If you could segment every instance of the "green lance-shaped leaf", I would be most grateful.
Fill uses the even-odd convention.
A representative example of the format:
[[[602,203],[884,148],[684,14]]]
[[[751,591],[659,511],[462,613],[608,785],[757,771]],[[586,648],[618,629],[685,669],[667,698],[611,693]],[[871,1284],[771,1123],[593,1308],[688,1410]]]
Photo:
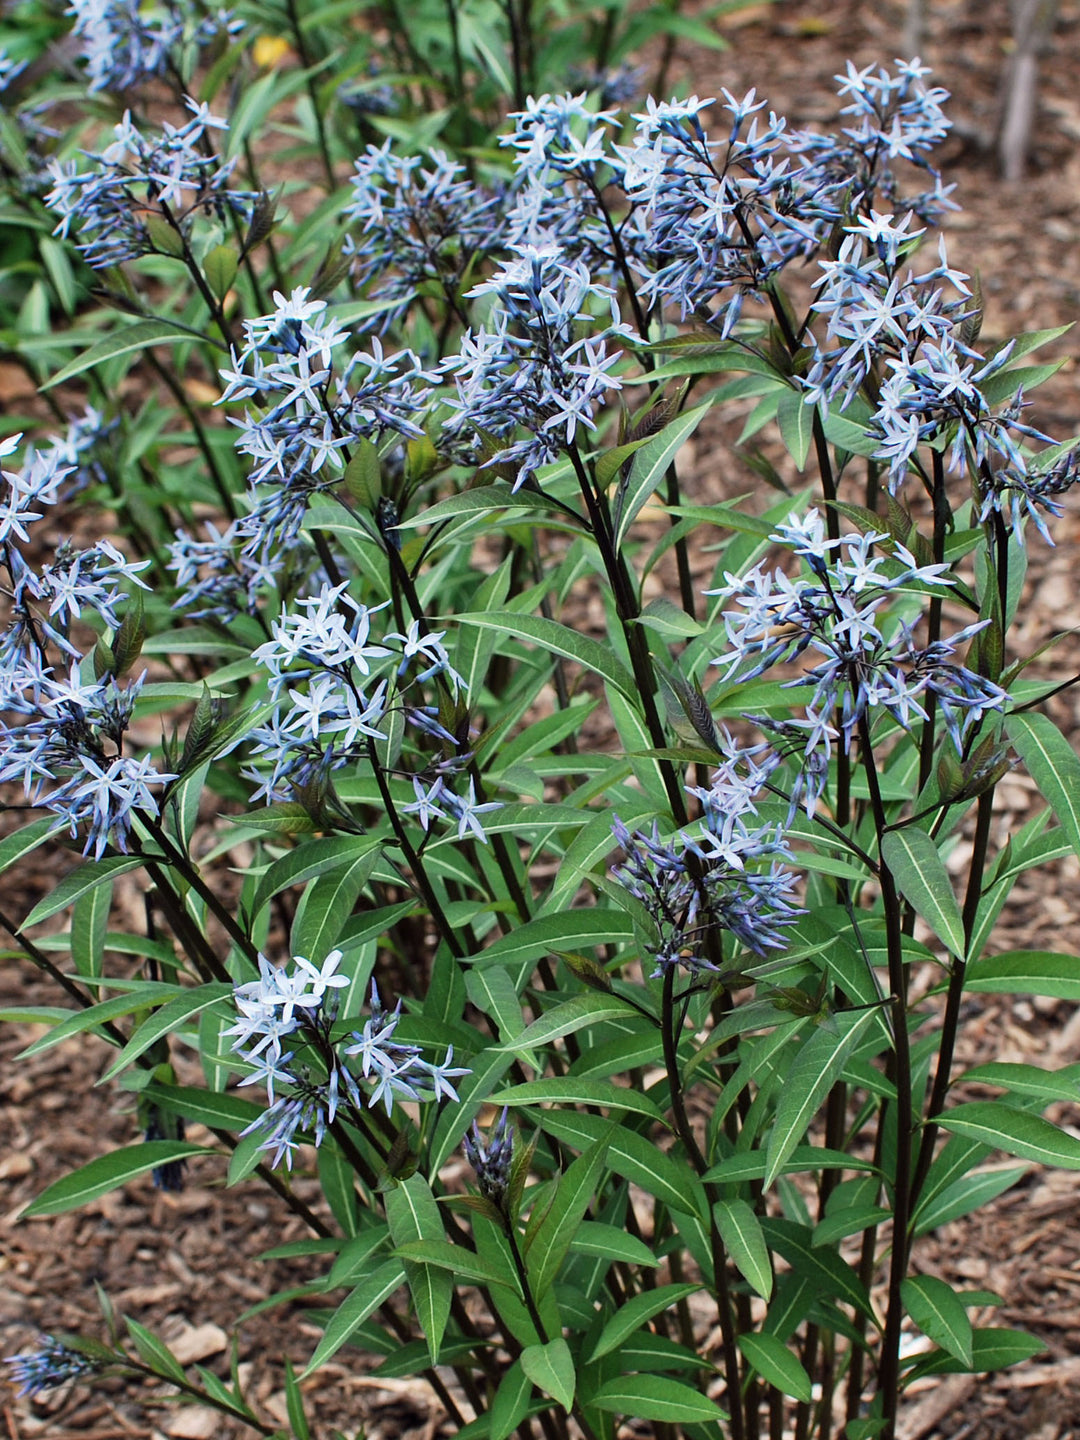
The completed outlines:
[[[327,874],[379,847],[382,842],[376,837],[366,836],[324,836],[292,849],[271,864],[260,878],[251,906],[251,912],[254,917],[274,895],[287,888]]]
[[[515,963],[549,954],[585,949],[602,944],[615,944],[633,938],[633,921],[625,911],[612,908],[597,907],[537,916],[495,941],[474,958],[473,963],[480,965]],[[609,823],[607,829],[607,852],[612,848]]]
[[[34,821],[5,837],[0,843],[0,874],[16,863],[43,843],[56,828],[57,820],[55,816],[47,816]]]
[[[207,253],[203,263],[203,272],[211,291],[219,301],[224,300],[235,279],[239,265],[239,256],[237,251],[232,245],[218,244]]]
[[[634,1296],[621,1306],[605,1325],[589,1357],[590,1363],[618,1349],[628,1337],[658,1314],[674,1307],[678,1302],[699,1290],[701,1286],[691,1283],[681,1283],[661,1286],[645,1290]]]
[[[158,344],[174,344],[196,340],[204,343],[217,344],[211,338],[169,321],[153,319],[124,326],[100,340],[88,350],[65,366],[39,388],[43,390],[51,389],[104,362]]]
[[[492,1103],[520,1108],[543,1103],[600,1106],[620,1111],[641,1114],[665,1124],[664,1117],[657,1103],[648,1095],[629,1086],[621,1086],[607,1080],[589,1079],[568,1075],[556,1077],[547,1077],[502,1089],[490,1098]]]
[[[805,1133],[820,1104],[842,1071],[860,1036],[875,1021],[875,1011],[867,1010],[860,1013],[835,1016],[836,1030],[830,1025],[817,1027],[799,1050],[780,1095],[766,1153],[767,1162],[764,1182],[766,1189],[772,1184]]]
[[[606,1383],[591,1398],[588,1405],[639,1420],[681,1424],[725,1422],[728,1417],[716,1404],[691,1386],[663,1375],[627,1375]]]
[[[554,1007],[526,1028],[517,1038],[498,1048],[516,1054],[524,1054],[592,1025],[608,1020],[625,1018],[635,1013],[630,1005],[616,997],[593,993],[577,996]]]
[[[424,509],[413,516],[400,520],[396,528],[403,531],[422,526],[427,526],[473,514],[479,515],[503,508],[528,510],[553,508],[550,498],[534,491],[513,491],[509,484],[494,484],[468,489]]]
[[[35,1040],[21,1052],[19,1058],[26,1058],[58,1044],[75,1034],[79,1034],[148,1006],[168,1002],[185,993],[184,987],[155,982],[141,982],[128,993],[111,997],[94,1005],[68,1013],[66,1018],[47,1033]]]
[[[414,1240],[397,1246],[395,1253],[405,1262],[437,1267],[446,1271],[462,1283],[474,1283],[480,1285],[498,1285],[512,1290],[517,1296],[521,1292],[516,1274],[510,1269],[505,1269],[488,1258],[478,1255],[464,1247],[447,1241],[432,1240]]]
[[[1000,1101],[967,1102],[945,1112],[937,1118],[938,1125],[951,1132],[990,1145],[1007,1153],[1047,1165],[1072,1170],[1080,1170],[1080,1140],[1056,1127],[1048,1121],[1029,1112],[1015,1109]]]
[[[149,1141],[123,1148],[96,1159],[49,1186],[23,1213],[27,1216],[61,1214],[88,1203],[153,1169],[192,1156],[216,1153],[207,1147],[179,1141]]]
[[[1053,952],[1024,950],[1007,952],[999,955],[979,958],[969,969],[965,988],[970,991],[985,993],[1006,993],[1033,994],[1080,1002],[1080,962],[1075,955]]]
[[[82,977],[97,978],[103,975],[108,920],[113,894],[111,882],[88,891],[75,903],[72,913],[70,935],[70,952],[75,972]]]
[[[379,858],[378,849],[369,849],[345,867],[312,880],[298,905],[291,932],[291,947],[293,955],[301,955],[315,964],[320,964],[334,947],[363,887],[367,882]]]
[[[609,1146],[607,1160],[611,1169],[677,1211],[701,1215],[705,1213],[703,1192],[696,1179],[668,1153],[643,1134],[601,1117],[570,1111],[552,1110],[543,1112],[538,1118],[544,1130],[559,1139],[583,1149],[595,1140],[606,1139]]]
[[[531,1380],[525,1373],[519,1358],[503,1375],[489,1411],[490,1425],[489,1440],[505,1440],[518,1426],[527,1413],[533,1386]]]
[[[661,1263],[660,1259],[645,1242],[615,1226],[600,1222],[585,1221],[578,1228],[570,1248],[575,1253],[585,1254],[640,1267],[655,1268]]]
[[[1009,716],[1006,725],[1008,736],[1059,822],[1075,853],[1080,856],[1080,759],[1071,745],[1047,716],[1028,712]]]
[[[377,1308],[405,1282],[405,1267],[401,1261],[395,1258],[386,1261],[356,1286],[331,1317],[323,1336],[301,1378],[306,1377],[328,1361]]]
[[[868,1293],[855,1270],[832,1247],[815,1247],[812,1242],[812,1231],[794,1221],[778,1218],[769,1218],[761,1221],[768,1244],[788,1262],[792,1269],[813,1284],[819,1294],[829,1296],[851,1306],[869,1319],[874,1319]]]
[[[746,1201],[735,1199],[715,1201],[713,1211],[721,1237],[732,1261],[757,1294],[767,1300],[772,1296],[773,1274],[767,1247],[758,1217]]]
[[[310,1440],[310,1429],[305,1413],[303,1395],[291,1361],[286,1356],[285,1363],[285,1387],[287,1412],[290,1430],[296,1440]]]
[[[144,862],[141,858],[130,856],[116,856],[83,863],[63,878],[51,893],[36,905],[23,923],[24,929],[37,924],[73,904],[94,887],[142,866]]]
[[[616,548],[621,548],[631,525],[662,481],[680,448],[693,433],[711,407],[709,402],[680,415],[647,441],[635,456],[628,478],[619,484],[614,503],[613,520]]]
[[[155,1373],[163,1378],[183,1384],[188,1380],[184,1369],[161,1340],[130,1317],[124,1316],[124,1323],[140,1357]]]
[[[119,1055],[102,1077],[102,1081],[107,1081],[125,1069],[162,1037],[173,1032],[214,1003],[232,994],[232,987],[226,983],[213,982],[189,989],[155,1010],[135,1032]]]
[[[573,1162],[559,1180],[552,1202],[538,1225],[526,1232],[526,1248],[530,1285],[535,1293],[542,1294],[553,1284],[572,1241],[578,1225],[586,1213],[605,1165],[608,1145],[606,1140],[599,1140]]]
[[[202,1124],[209,1128],[236,1131],[245,1128],[265,1112],[263,1107],[232,1092],[218,1092],[198,1087],[168,1086],[152,1083],[144,1088],[141,1093],[146,1099],[173,1114],[180,1114],[193,1123]]]
[[[386,1193],[386,1215],[394,1245],[401,1246],[413,1241],[445,1241],[445,1234],[440,1211],[426,1179],[415,1172]],[[427,1341],[433,1365],[438,1363],[439,1351],[449,1316],[454,1281],[449,1272],[434,1265],[406,1260],[405,1271],[420,1327]]]
[[[556,656],[573,661],[602,677],[634,704],[639,700],[637,685],[630,671],[617,660],[609,646],[546,617],[505,612],[488,614],[473,612],[453,616],[457,623],[478,626],[505,633],[519,640],[529,640]]]
[[[973,1332],[972,1361],[969,1366],[947,1352],[936,1352],[917,1364],[909,1373],[908,1382],[926,1375],[949,1373],[968,1373],[979,1374],[1003,1369],[1022,1363],[1046,1348],[1044,1342],[1027,1332],[1000,1327],[977,1328]]]
[[[787,1347],[774,1333],[752,1333],[738,1336],[738,1345],[744,1356],[763,1379],[782,1393],[806,1404],[812,1400],[812,1382],[805,1369]]]
[[[560,1337],[546,1343],[528,1346],[522,1350],[520,1361],[523,1372],[542,1393],[556,1400],[569,1413],[573,1405],[576,1381],[573,1359],[567,1341]]]
[[[780,395],[776,416],[783,440],[799,470],[804,470],[812,441],[815,405],[807,404],[801,389],[787,389]]]
[[[943,1280],[930,1276],[909,1277],[902,1285],[901,1295],[904,1306],[913,1321],[928,1338],[969,1367],[973,1364],[973,1329],[963,1302],[953,1289]]]
[[[917,1237],[982,1208],[1025,1176],[1030,1168],[1026,1164],[1004,1168],[976,1172],[953,1183],[921,1204],[915,1213],[913,1233]],[[981,1154],[986,1147],[980,1147]]]
[[[883,838],[881,848],[883,858],[891,871],[903,896],[956,957],[963,959],[965,950],[964,932],[961,914],[946,870],[937,847],[926,832],[913,825],[900,830],[889,831]]]

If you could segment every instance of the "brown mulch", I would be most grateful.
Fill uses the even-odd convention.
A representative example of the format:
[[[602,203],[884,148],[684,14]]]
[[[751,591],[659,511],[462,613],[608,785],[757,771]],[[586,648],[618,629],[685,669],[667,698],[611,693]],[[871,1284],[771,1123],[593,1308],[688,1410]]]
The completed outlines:
[[[285,1423],[281,1356],[301,1367],[320,1336],[297,1302],[236,1321],[269,1294],[318,1277],[321,1259],[261,1262],[261,1252],[306,1233],[283,1202],[255,1180],[226,1190],[221,1164],[193,1163],[182,1195],[157,1193],[147,1178],[67,1216],[22,1221],[22,1207],[73,1166],[137,1138],[131,1095],[95,1084],[112,1053],[94,1041],[72,1040],[22,1062],[14,1058],[44,1027],[1,1027],[0,1032],[0,1324],[4,1354],[24,1348],[36,1330],[104,1333],[94,1284],[108,1292],[117,1309],[157,1332],[186,1357],[228,1375],[228,1334],[237,1333],[240,1374],[259,1413]],[[927,59],[954,97],[950,110],[961,134],[945,145],[941,161],[965,209],[946,225],[952,263],[982,274],[989,338],[1075,320],[1080,294],[1080,104],[1075,85],[1080,46],[1080,5],[1063,0],[1053,50],[1044,63],[1040,118],[1028,179],[1008,187],[996,178],[990,152],[1008,36],[1007,0],[942,0],[929,4]],[[1080,1435],[1080,1204],[1073,1176],[1032,1167],[1023,1181],[973,1220],[956,1221],[918,1243],[916,1266],[1004,1299],[981,1323],[1017,1325],[1040,1335],[1046,1352],[1024,1366],[994,1377],[953,1377],[926,1383],[905,1411],[904,1440],[1069,1440]],[[756,87],[792,125],[835,123],[832,76],[849,56],[860,66],[898,54],[904,4],[780,2],[748,9],[728,22],[729,52],[681,54],[682,71],[701,95]],[[7,1440],[238,1436],[252,1433],[194,1405],[158,1406],[151,1391],[109,1382],[33,1401],[0,1400]],[[305,1386],[316,1436],[434,1437],[443,1417],[423,1382],[370,1379],[347,1349]],[[1060,1066],[1080,1059],[1080,1015],[1068,1004],[1019,997],[986,997],[968,1010],[958,1066],[996,1059]],[[993,947],[1080,951],[1080,865],[1072,858],[1018,882]],[[1014,644],[1024,649],[1080,622],[1079,513],[1076,503],[1055,529],[1054,551],[1033,537],[1029,578]],[[694,498],[739,493],[754,483],[727,450],[740,417],[696,437],[691,485]],[[1080,429],[1075,365],[1070,357],[1061,373],[1033,396],[1037,420],[1062,438]],[[16,962],[0,958],[0,1006],[59,1003],[53,989]],[[1041,805],[1026,777],[1016,774],[1000,787],[1010,829],[1024,822]],[[1080,672],[1080,646],[1074,638],[1053,652],[1039,674]],[[4,897],[0,909],[25,915],[52,877],[29,874],[25,894]],[[1068,690],[1051,704],[1056,721],[1080,734],[1080,693]],[[319,1203],[316,1183],[298,1178],[295,1189],[309,1204]],[[1080,1128],[1080,1109],[1053,1117]],[[1071,336],[1048,353],[1071,357]]]

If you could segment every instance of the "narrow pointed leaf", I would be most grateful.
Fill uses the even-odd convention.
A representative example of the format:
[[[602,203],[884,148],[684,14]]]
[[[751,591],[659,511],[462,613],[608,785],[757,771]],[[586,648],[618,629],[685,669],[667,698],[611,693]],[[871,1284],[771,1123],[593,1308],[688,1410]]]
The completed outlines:
[[[926,832],[913,826],[889,832],[884,836],[881,848],[883,857],[893,874],[903,896],[956,957],[964,959],[965,947],[963,921],[951,883],[937,847]]]
[[[590,1363],[615,1350],[630,1336],[658,1314],[672,1308],[681,1300],[698,1291],[701,1286],[691,1283],[665,1285],[642,1291],[623,1304],[605,1325],[588,1358]]]
[[[520,640],[530,640],[557,657],[574,661],[603,678],[633,703],[639,700],[636,683],[631,673],[614,656],[609,646],[546,617],[506,612],[482,613],[469,612],[453,617],[456,623],[473,625],[502,632]]]
[[[41,385],[42,390],[50,389],[99,364],[125,354],[143,350],[154,344],[173,344],[200,340],[215,345],[219,343],[167,320],[152,319],[123,326],[100,340]]]
[[[401,1260],[391,1259],[382,1264],[359,1284],[341,1304],[330,1319],[323,1336],[300,1379],[312,1373],[329,1360],[382,1303],[405,1283],[405,1269]]]
[[[739,1349],[761,1377],[782,1393],[808,1405],[812,1399],[812,1382],[805,1369],[787,1347],[774,1333],[752,1333],[738,1336]]]
[[[702,1216],[707,1213],[702,1189],[694,1177],[669,1154],[644,1135],[598,1116],[553,1110],[543,1112],[539,1118],[543,1129],[557,1138],[582,1149],[599,1138],[608,1140],[607,1163],[611,1169],[677,1211]]]
[[[55,816],[47,816],[30,823],[0,840],[0,874],[42,844],[56,828],[57,820]]]
[[[829,1026],[818,1026],[800,1048],[781,1091],[766,1153],[765,1189],[770,1187],[801,1140],[825,1097],[840,1074],[863,1032],[876,1021],[876,1011],[867,1010],[850,1016],[836,1015],[836,1030]]]
[[[95,887],[122,874],[141,867],[144,863],[142,858],[131,856],[117,856],[83,863],[63,878],[51,893],[37,904],[23,923],[22,929],[28,928],[72,905],[82,896]]]
[[[589,992],[557,1005],[530,1025],[516,1039],[499,1048],[512,1054],[523,1054],[589,1026],[607,1020],[627,1018],[635,1013],[627,1003],[614,997]]]
[[[590,1398],[589,1405],[638,1420],[663,1422],[672,1424],[723,1423],[727,1418],[719,1406],[691,1386],[661,1375],[629,1375],[605,1384]]]
[[[51,1185],[22,1212],[26,1216],[61,1214],[88,1203],[157,1167],[192,1156],[214,1154],[210,1148],[185,1142],[163,1140],[144,1142],[117,1150],[96,1159]]]
[[[903,1282],[901,1291],[903,1303],[912,1320],[928,1338],[969,1367],[973,1364],[973,1329],[963,1301],[945,1281],[933,1276],[918,1276],[909,1278]]]
[[[1080,1002],[1080,962],[1075,955],[1044,951],[1020,950],[979,958],[969,969],[966,981],[966,990],[984,993],[1008,993],[1033,994]]]
[[[489,1440],[505,1440],[518,1426],[527,1413],[532,1392],[532,1382],[525,1373],[519,1357],[504,1374],[491,1405]]]
[[[646,1094],[610,1081],[587,1079],[568,1075],[556,1077],[547,1077],[501,1090],[491,1097],[492,1104],[519,1107],[545,1103],[597,1106],[644,1115],[664,1123],[664,1117],[658,1105]]]
[[[579,1224],[590,1204],[606,1162],[607,1142],[601,1139],[576,1159],[559,1179],[553,1200],[535,1231],[527,1236],[527,1258],[530,1281],[535,1293],[545,1293],[553,1284]]]
[[[768,1251],[759,1219],[746,1201],[736,1199],[715,1201],[713,1211],[721,1237],[732,1261],[757,1294],[767,1300],[772,1296],[773,1274]]]
[[[419,1239],[395,1246],[395,1253],[406,1262],[415,1262],[444,1269],[462,1282],[486,1285],[501,1285],[519,1293],[519,1286],[513,1273],[500,1267],[486,1257],[479,1256],[461,1245],[453,1244],[445,1240]]]
[[[559,1402],[567,1413],[572,1409],[576,1384],[576,1379],[572,1355],[565,1339],[560,1337],[543,1344],[528,1346],[522,1350],[520,1361],[523,1372],[540,1391]]]
[[[648,440],[635,456],[628,479],[618,487],[614,512],[615,546],[620,549],[631,525],[664,478],[678,451],[695,430],[711,407],[711,402],[684,412]]]
[[[1076,854],[1080,856],[1080,760],[1072,746],[1047,716],[1032,711],[1009,716],[1006,726],[1009,737],[1043,796],[1047,801]]]
[[[213,1004],[232,994],[232,986],[226,983],[213,982],[186,990],[154,1011],[146,1021],[138,1028],[119,1055],[102,1077],[102,1081],[107,1081],[125,1069],[164,1035],[171,1034]]]
[[[387,1217],[394,1246],[402,1246],[412,1241],[444,1241],[445,1235],[441,1214],[427,1181],[416,1172],[389,1190],[385,1197]],[[406,1260],[405,1271],[420,1327],[428,1344],[433,1365],[438,1363],[439,1350],[450,1312],[453,1284],[452,1275],[437,1266]]]
[[[1080,1140],[1040,1117],[997,1101],[963,1103],[939,1116],[936,1122],[944,1129],[992,1146],[1007,1153],[1043,1164],[1071,1170],[1080,1170]]]

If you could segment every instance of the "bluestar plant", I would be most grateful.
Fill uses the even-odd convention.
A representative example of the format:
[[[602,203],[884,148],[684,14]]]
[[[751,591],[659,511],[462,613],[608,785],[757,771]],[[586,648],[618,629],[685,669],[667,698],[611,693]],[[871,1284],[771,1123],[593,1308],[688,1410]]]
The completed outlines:
[[[100,154],[54,138],[41,256],[82,352],[61,369],[37,298],[12,331],[33,374],[89,387],[93,402],[57,441],[1,440],[0,553],[8,615],[0,646],[0,775],[33,819],[0,842],[0,870],[50,844],[77,868],[25,918],[0,919],[73,1007],[35,1049],[86,1030],[112,1045],[143,1136],[90,1175],[175,1189],[228,1161],[231,1182],[258,1177],[310,1232],[316,1291],[348,1286],[310,1360],[316,1371],[349,1341],[382,1353],[387,1374],[424,1373],[454,1426],[468,1435],[612,1439],[622,1421],[715,1437],[895,1437],[902,1397],[916,1378],[959,1367],[978,1374],[1037,1348],[1030,1336],[972,1325],[969,1294],[919,1274],[916,1246],[928,1228],[965,1215],[1022,1173],[973,1170],[990,1149],[1080,1168],[1080,1142],[1034,1112],[1072,1081],[1002,1064],[966,1075],[1003,1096],[971,1102],[952,1088],[968,987],[1062,991],[1074,962],[1036,952],[997,956],[987,944],[1017,875],[1076,846],[1074,750],[1038,706],[1062,681],[1031,679],[1013,638],[1028,540],[1048,533],[1078,475],[1077,447],[1043,431],[1029,396],[1048,372],[1018,363],[1053,334],[985,346],[979,289],[929,233],[953,202],[934,165],[946,98],[916,61],[843,73],[836,133],[795,132],[755,94],[644,100],[630,117],[612,9],[578,92],[537,84],[548,63],[531,7],[506,4],[481,43],[474,14],[417,0],[415,26],[388,29],[397,72],[372,72],[368,38],[351,40],[342,74],[323,18],[290,4],[282,20],[297,60],[230,99],[223,60],[188,80],[212,30],[260,65],[251,30],[179,5],[144,11],[109,2],[75,9],[95,113],[118,94],[130,108]],[[159,1378],[271,1436],[239,1385],[185,1369],[133,1321],[124,1344],[84,1350],[60,1336],[9,1360],[25,1397],[103,1370]],[[704,460],[691,506],[679,485],[682,445],[730,398],[754,400],[747,434],[774,422],[792,463],[769,497],[732,502]],[[994,796],[1016,753],[1047,798],[1048,812],[1010,832]],[[277,196],[263,126],[285,126],[327,193],[309,206],[292,158]],[[59,519],[103,501],[130,526],[123,540],[64,541]],[[500,85],[513,96],[503,135],[478,135],[479,109]],[[112,898],[136,867],[146,877],[142,930]],[[178,1084],[171,1056],[182,1044],[202,1056],[205,1088]],[[305,1394],[286,1368],[289,1430],[306,1440]],[[187,104],[151,126],[148,79]],[[803,313],[784,287],[794,264],[814,268]],[[64,1181],[29,1207],[45,1214],[74,1204]],[[914,998],[913,965],[937,966],[937,991]],[[37,925],[72,907],[71,932],[37,936]],[[326,1207],[303,1198],[312,1149]],[[97,297],[126,318],[81,319]],[[944,854],[969,839],[966,868]]]

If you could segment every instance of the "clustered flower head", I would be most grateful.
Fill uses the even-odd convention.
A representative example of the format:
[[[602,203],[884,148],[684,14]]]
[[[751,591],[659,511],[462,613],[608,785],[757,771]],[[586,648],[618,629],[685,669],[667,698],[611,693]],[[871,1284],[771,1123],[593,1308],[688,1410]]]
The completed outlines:
[[[694,786],[687,791],[701,804],[702,820],[663,838],[655,821],[651,833],[633,832],[616,816],[612,829],[624,857],[611,873],[647,911],[655,931],[649,949],[655,964],[654,977],[662,976],[675,966],[683,966],[693,974],[720,969],[708,952],[709,937],[729,935],[735,942],[758,957],[784,944],[784,931],[802,912],[793,899],[797,876],[786,867],[792,856],[779,824],[761,821],[756,807],[762,790],[780,759],[763,745],[742,748],[725,733],[720,743],[725,755],[708,788]]]
[[[912,624],[888,616],[889,599],[904,586],[948,587],[946,564],[920,565],[910,551],[887,535],[872,532],[827,539],[821,513],[811,508],[802,519],[782,524],[772,538],[805,559],[811,575],[792,578],[780,569],[767,570],[760,564],[743,576],[726,575],[727,585],[714,593],[733,604],[722,613],[728,649],[713,660],[729,680],[740,682],[755,678],[774,665],[792,662],[808,651],[822,660],[789,685],[814,687],[806,709],[806,753],[828,756],[836,733],[846,751],[860,722],[875,710],[884,710],[907,729],[913,718],[928,720],[923,700],[932,693],[958,753],[968,730],[988,712],[1002,709],[1006,696],[1000,687],[954,660],[955,653],[987,623],[970,624],[950,637],[919,647]],[[824,766],[817,764],[814,773],[824,775]]]
[[[4,1358],[4,1363],[11,1367],[10,1381],[19,1386],[18,1397],[32,1397],[96,1373],[102,1368],[102,1363],[73,1348],[58,1337],[43,1334],[36,1349]]]
[[[370,350],[344,354],[351,334],[327,313],[327,301],[311,297],[310,287],[296,287],[289,296],[274,291],[275,312],[244,322],[245,346],[231,355],[231,367],[220,372],[225,384],[219,404],[252,399],[260,406],[238,422],[237,451],[249,459],[247,511],[222,533],[212,530],[207,541],[179,532],[171,548],[171,563],[188,592],[180,603],[228,622],[240,610],[254,610],[259,595],[271,587],[293,559],[302,567],[309,550],[299,533],[310,502],[338,486],[357,442],[418,439],[434,379],[411,350],[386,355],[378,335],[370,337]]]
[[[143,677],[125,683],[112,672],[90,678],[91,663],[76,642],[73,627],[87,612],[117,630],[128,595],[123,582],[145,587],[138,574],[151,562],[131,562],[106,539],[84,549],[62,540],[50,560],[35,569],[26,560],[19,545],[28,542],[30,527],[42,520],[70,471],[62,444],[31,454],[22,471],[0,471],[0,565],[8,572],[11,618],[0,638],[0,706],[13,720],[0,719],[0,781],[20,781],[27,799],[52,811],[73,836],[84,835],[84,853],[100,858],[110,843],[126,851],[136,814],[156,819],[160,805],[155,790],[178,777],[157,769],[149,757],[125,754],[125,740]],[[13,453],[18,436],[0,443],[0,458]]]
[[[220,34],[234,33],[244,23],[225,10],[203,14],[193,26],[180,7],[167,1],[158,8],[149,9],[137,0],[73,0],[67,12],[75,17],[73,34],[81,43],[86,62],[90,93],[123,91],[143,80],[162,75],[175,66],[180,48],[186,43],[202,48]]]
[[[508,1121],[508,1110],[504,1108],[495,1128],[486,1140],[475,1121],[463,1141],[463,1148],[466,1159],[475,1172],[481,1195],[499,1209],[503,1209],[509,1187],[514,1147],[514,1132]]]
[[[623,340],[632,332],[620,321],[613,289],[593,280],[584,261],[567,259],[558,243],[513,245],[514,257],[469,292],[471,296],[493,295],[496,301],[488,324],[466,331],[457,354],[444,360],[442,369],[453,377],[457,394],[447,402],[456,415],[444,425],[443,437],[450,446],[459,438],[486,436],[508,441],[489,462],[516,465],[515,491],[542,466],[556,460],[596,427],[595,413],[622,384],[610,370],[622,357],[622,349],[608,350],[608,340]],[[593,315],[594,307],[606,312],[606,322]],[[511,437],[524,428],[528,437],[517,441]]]
[[[259,1132],[263,1137],[259,1149],[272,1150],[274,1167],[284,1159],[289,1169],[301,1136],[308,1135],[318,1147],[342,1106],[358,1114],[382,1104],[389,1116],[396,1101],[458,1100],[452,1081],[471,1072],[466,1068],[452,1066],[453,1047],[440,1065],[424,1060],[420,1048],[393,1038],[402,1013],[400,1002],[393,1012],[386,1012],[373,982],[369,1017],[360,1031],[352,1030],[345,1045],[332,1034],[338,1007],[332,996],[351,982],[338,971],[343,952],[333,949],[320,966],[299,955],[280,968],[259,956],[259,979],[236,987],[234,994],[240,1019],[223,1033],[237,1036],[232,1047],[251,1069],[240,1084],[265,1083],[270,1107],[242,1133]]]
[[[931,165],[929,156],[952,127],[942,108],[949,95],[942,87],[928,87],[924,82],[931,70],[918,59],[896,60],[893,72],[884,66],[868,66],[860,70],[849,60],[844,75],[837,75],[840,97],[849,101],[840,112],[851,119],[839,134],[822,135],[808,130],[791,135],[792,150],[811,158],[816,170],[839,182],[850,191],[850,209],[866,211],[877,201],[910,210],[929,224],[939,219],[945,211],[959,208],[948,198],[953,186],[943,186],[939,172]],[[892,166],[897,159],[925,171],[930,182],[929,188],[920,194],[901,197],[900,181]]]
[[[193,117],[180,127],[164,122],[160,134],[143,134],[128,112],[115,128],[113,141],[100,155],[90,155],[91,168],[81,170],[75,162],[49,162],[53,184],[45,203],[61,217],[54,232],[66,238],[75,234],[77,247],[91,266],[104,269],[158,250],[153,224],[163,225],[182,244],[187,239],[193,217],[200,213],[222,220],[229,213],[248,219],[256,194],[230,189],[229,181],[235,161],[225,161],[213,151],[211,133],[227,128],[227,122],[212,115],[207,106],[189,98],[187,103]]]
[[[352,201],[344,208],[344,216],[358,225],[358,234],[347,234],[342,253],[351,258],[357,285],[370,286],[371,297],[390,301],[381,322],[384,329],[407,307],[425,281],[436,285],[453,301],[477,251],[490,250],[501,227],[502,192],[486,190],[465,178],[465,167],[436,148],[430,151],[427,164],[421,155],[400,156],[393,153],[390,139],[381,146],[370,145],[355,164]]]

